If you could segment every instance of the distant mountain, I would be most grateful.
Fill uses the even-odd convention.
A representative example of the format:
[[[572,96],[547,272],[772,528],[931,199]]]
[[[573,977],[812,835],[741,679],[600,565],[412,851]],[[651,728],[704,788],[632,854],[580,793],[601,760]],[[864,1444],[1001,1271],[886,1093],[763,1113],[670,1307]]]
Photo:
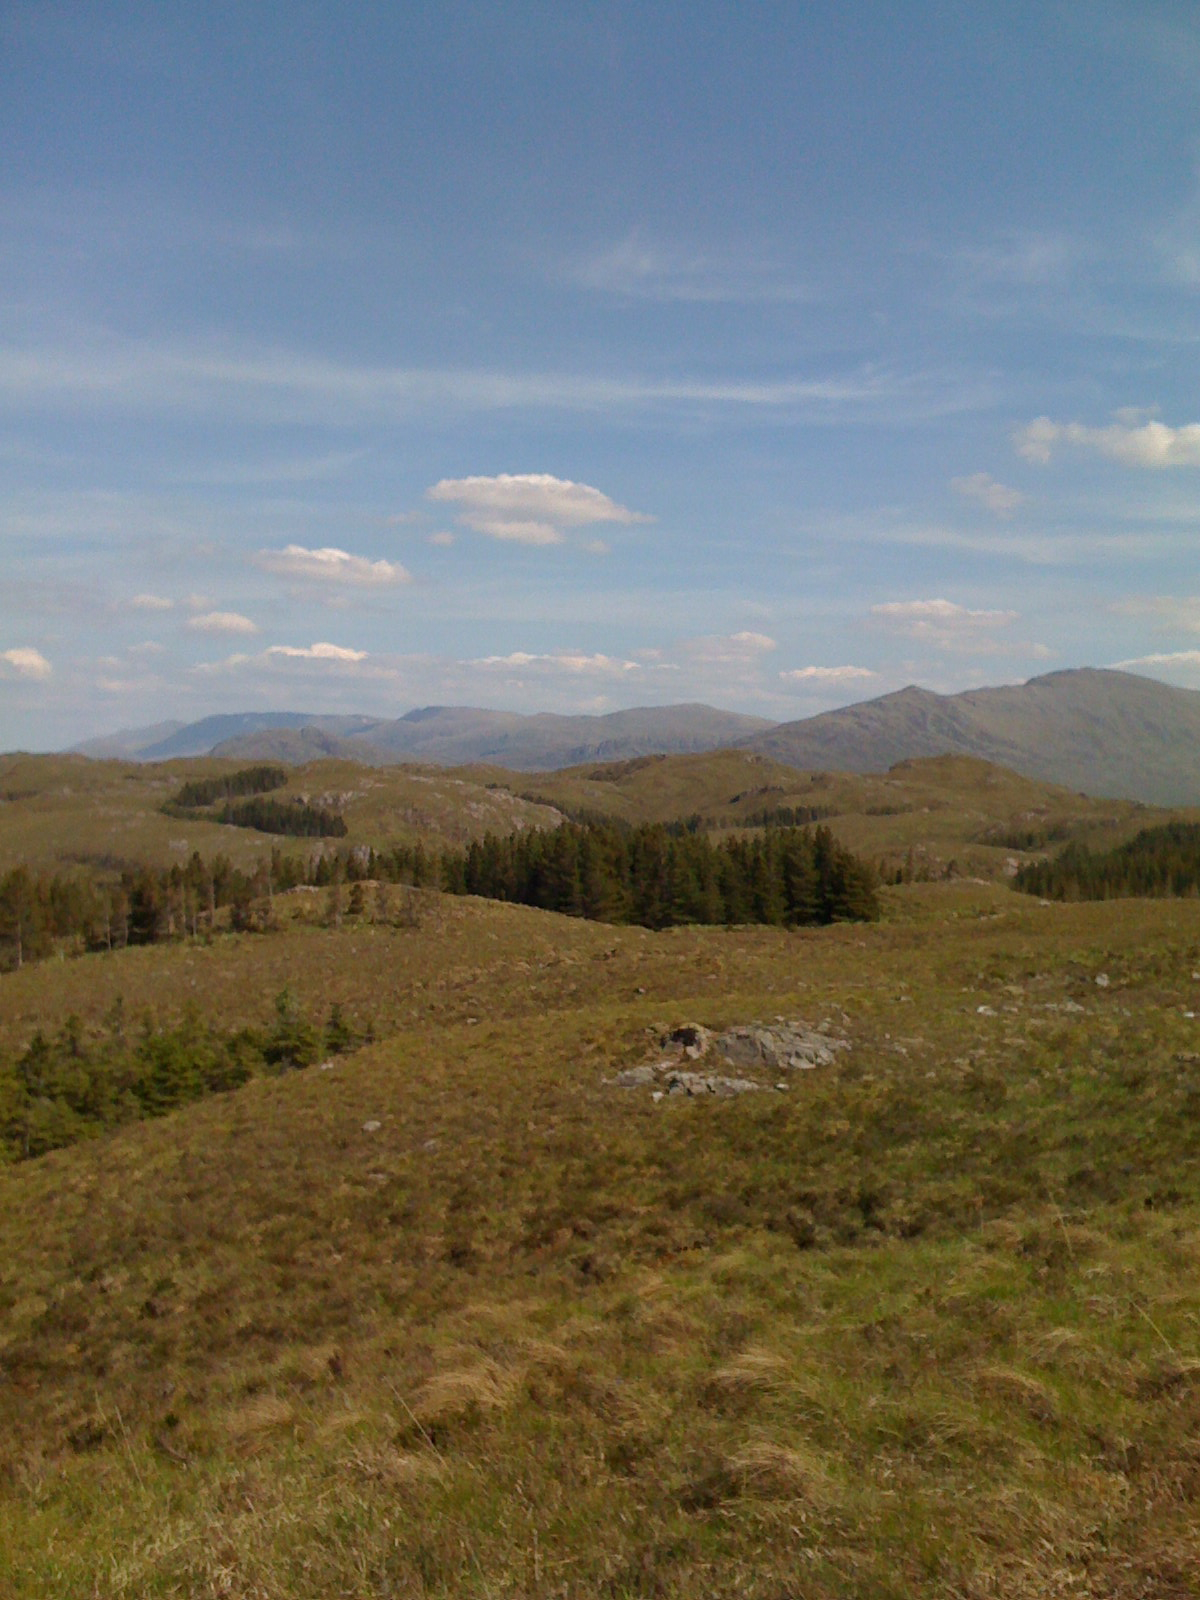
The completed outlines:
[[[567,716],[545,713],[530,716],[460,707],[432,707],[413,712],[395,722],[378,724],[362,737],[392,760],[412,760],[441,765],[489,763],[520,771],[545,770],[594,761],[621,760],[647,754],[692,753],[741,744],[772,725],[768,720],[730,713],[697,703],[662,707],[638,708],[601,715]]]
[[[750,740],[747,747],[792,766],[807,770],[882,771],[902,760],[946,753],[975,756],[1085,793],[1169,805],[1200,804],[1200,693],[1114,670],[1078,669],[1051,673],[1021,685],[978,689],[944,697],[912,686],[884,697],[799,721],[777,725]]]
[[[321,716],[310,713],[269,711],[214,715],[189,724],[174,722],[153,725],[147,728],[126,730],[108,739],[95,739],[75,747],[73,752],[100,758],[119,758],[142,762],[209,755],[220,742],[270,729],[312,727],[337,734],[351,733],[372,726],[375,719],[362,716]]]
[[[490,763],[521,771],[552,769],[592,761],[622,760],[646,754],[685,754],[741,744],[772,725],[769,721],[696,704],[631,709],[603,715],[565,716],[546,713],[531,716],[467,707],[425,707],[388,720],[359,716],[324,716],[295,712],[255,712],[211,716],[188,725],[172,724],[127,731],[109,741],[92,740],[80,753],[153,761],[210,754],[244,760],[274,760],[297,764],[334,755],[380,765],[408,761],[450,766]]]
[[[333,756],[377,765],[412,761],[448,767],[486,763],[518,771],[548,770],[655,754],[687,754],[741,746],[802,770],[881,772],[906,759],[947,754],[973,756],[1092,795],[1170,805],[1200,804],[1200,693],[1114,670],[1080,669],[1052,673],[1019,685],[986,688],[945,696],[915,687],[806,719],[778,725],[701,705],[640,708],[596,716],[524,715],[466,707],[425,707],[397,719],[256,711],[124,732],[78,747],[81,753],[143,761],[212,754],[248,761],[269,760],[295,764]]]
[[[176,719],[137,729],[122,729],[113,734],[87,740],[73,747],[70,753],[84,755],[94,759],[139,760],[139,751],[146,746],[165,740],[186,726]]]
[[[368,742],[370,729],[353,738],[343,737],[310,723],[297,728],[275,728],[246,733],[224,740],[210,751],[213,756],[247,762],[269,762],[298,767],[317,760],[337,759],[375,765],[396,764],[393,758],[385,755]]]

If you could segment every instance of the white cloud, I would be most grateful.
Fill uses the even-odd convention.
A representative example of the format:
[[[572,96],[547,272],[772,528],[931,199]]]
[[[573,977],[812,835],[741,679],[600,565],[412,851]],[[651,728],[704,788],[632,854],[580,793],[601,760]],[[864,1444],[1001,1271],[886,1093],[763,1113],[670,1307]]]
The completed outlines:
[[[603,655],[572,651],[534,653],[517,651],[506,655],[495,655],[469,660],[462,665],[504,670],[509,669],[524,671],[529,669],[559,671],[575,674],[610,676],[640,671],[639,663]]]
[[[50,677],[53,671],[51,664],[37,649],[30,647],[16,647],[0,652],[0,660],[13,670],[18,677],[36,681],[42,681]]]
[[[1014,488],[1002,484],[985,472],[952,478],[951,485],[959,494],[980,504],[998,516],[1009,516],[1025,502],[1026,496]]]
[[[475,531],[497,539],[536,545],[563,543],[565,529],[608,523],[630,524],[647,522],[653,519],[622,506],[593,486],[544,474],[503,474],[441,480],[426,492],[430,500],[457,505],[459,522]]]
[[[987,637],[996,630],[1006,628],[1018,620],[1018,613],[1007,610],[979,610],[967,608],[942,598],[882,603],[871,607],[871,617],[910,638],[942,650],[996,652],[996,645]]]
[[[402,565],[381,559],[373,561],[334,547],[311,549],[295,544],[290,544],[281,550],[260,550],[254,558],[257,565],[272,574],[289,578],[363,586],[377,586],[411,582],[411,575]]]
[[[187,623],[188,628],[202,633],[229,635],[253,635],[259,631],[257,625],[249,618],[236,612],[220,611],[213,611],[193,616]]]
[[[835,667],[810,665],[806,667],[779,672],[779,678],[785,682],[840,683],[873,678],[877,674],[870,669],[851,665]]]
[[[1103,427],[1089,427],[1078,422],[1058,423],[1045,416],[1034,419],[1013,437],[1017,451],[1028,460],[1045,465],[1060,446],[1090,450],[1126,466],[1150,469],[1200,466],[1200,422],[1173,428],[1155,419],[1136,424],[1125,411],[1115,422]]]
[[[451,548],[456,542],[456,534],[447,530],[441,530],[428,535],[427,541],[430,545],[441,548]]]
[[[133,609],[156,612],[169,610],[173,608],[174,602],[168,598],[149,593],[137,594],[129,600],[128,604]]]
[[[277,645],[269,647],[265,653],[269,657],[279,657],[345,663],[356,663],[367,659],[367,652],[339,646],[326,642],[318,642],[309,647],[298,647]]]

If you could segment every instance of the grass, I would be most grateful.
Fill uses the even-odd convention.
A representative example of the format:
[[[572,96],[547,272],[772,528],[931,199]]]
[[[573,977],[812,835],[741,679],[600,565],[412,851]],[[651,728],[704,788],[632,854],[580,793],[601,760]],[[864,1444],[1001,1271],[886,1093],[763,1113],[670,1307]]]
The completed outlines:
[[[293,925],[277,936],[118,952],[7,976],[0,993],[8,1039],[71,1006],[94,1021],[117,994],[165,1013],[196,992],[227,1022],[262,1020],[285,977],[315,1011],[373,1012],[380,1039],[332,1069],[269,1080],[0,1174],[0,1592],[36,1596],[594,1596],[1188,1596],[1200,1565],[1200,1152],[1194,1139],[1200,1091],[1200,907],[1188,901],[1047,907],[996,886],[959,882],[888,890],[883,924],[808,931],[609,928],[505,906],[430,897],[420,929]],[[827,1024],[853,1047],[778,1093],[660,1104],[605,1082],[683,1020],[718,1026],[780,1014]]]
[[[134,862],[163,867],[184,863],[195,850],[207,860],[221,852],[245,870],[269,859],[272,845],[305,858],[321,848],[321,841],[278,838],[248,829],[164,816],[160,808],[189,780],[238,771],[245,763],[214,759],[181,760],[147,765],[64,756],[0,755],[0,876],[18,864],[48,871],[74,864],[103,869]],[[345,814],[347,837],[326,843],[326,849],[415,843],[460,845],[491,831],[506,833],[519,826],[554,823],[554,815],[515,796],[437,769],[366,767],[343,761],[322,761],[289,771],[289,785],[272,793],[278,801],[302,797]]]

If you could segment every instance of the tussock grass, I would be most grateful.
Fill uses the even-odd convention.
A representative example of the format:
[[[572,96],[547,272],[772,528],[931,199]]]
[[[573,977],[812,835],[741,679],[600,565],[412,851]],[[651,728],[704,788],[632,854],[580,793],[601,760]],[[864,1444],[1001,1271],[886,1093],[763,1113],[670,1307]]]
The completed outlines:
[[[3,1037],[16,1039],[68,999],[88,1024],[120,993],[166,1012],[193,978],[230,1025],[262,1016],[287,975],[313,1009],[375,1015],[377,1041],[325,1071],[261,1081],[111,1137],[0,1171],[0,1593],[22,1596],[645,1596],[1094,1596],[1116,1600],[1187,1594],[1200,1564],[1196,1439],[1200,1312],[1200,1037],[1195,1020],[1200,911],[1193,903],[1044,908],[999,889],[958,883],[891,890],[884,924],[822,932],[611,929],[478,902],[433,903],[419,931],[305,928],[201,951],[137,950],[3,979]],[[774,1095],[682,1104],[605,1086],[680,1021],[717,1027],[778,1015],[829,1023],[853,1048]]]

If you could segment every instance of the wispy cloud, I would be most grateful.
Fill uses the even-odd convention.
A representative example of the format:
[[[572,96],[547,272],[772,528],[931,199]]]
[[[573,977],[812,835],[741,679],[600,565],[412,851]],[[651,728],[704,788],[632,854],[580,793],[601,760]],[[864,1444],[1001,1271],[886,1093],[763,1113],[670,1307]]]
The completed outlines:
[[[614,243],[568,261],[564,276],[579,287],[602,294],[653,301],[710,304],[735,303],[785,303],[811,299],[811,292],[768,259],[743,252],[680,249],[651,241],[638,229]]]
[[[385,586],[412,582],[411,575],[401,564],[381,559],[374,560],[354,555],[335,547],[311,549],[295,544],[290,544],[281,550],[260,550],[253,559],[260,568],[275,575],[293,579],[352,586]]]
[[[1164,631],[1200,632],[1200,596],[1131,596],[1111,604],[1109,609],[1119,615],[1148,619]]]
[[[1079,246],[1065,235],[1034,232],[1014,232],[989,243],[961,248],[955,253],[954,260],[968,275],[985,282],[1028,288],[1064,281],[1079,254]]]
[[[1154,653],[1113,663],[1114,668],[1122,670],[1141,668],[1162,667],[1200,668],[1200,650],[1192,649],[1183,651]]]
[[[940,650],[995,653],[988,636],[1008,627],[1018,620],[1018,613],[1010,610],[971,609],[942,598],[876,604],[871,607],[870,614],[875,621],[921,643]]]
[[[51,664],[41,652],[31,647],[15,647],[0,652],[0,661],[19,678],[37,681],[43,681],[51,676],[53,670]]]
[[[190,618],[187,624],[188,629],[208,634],[235,635],[253,635],[259,632],[257,625],[249,618],[239,613],[228,611],[213,611],[198,614]]]
[[[133,596],[127,603],[131,609],[158,612],[169,610],[173,608],[174,603],[172,599],[150,593],[144,593]]]
[[[653,519],[618,504],[600,490],[589,485],[544,474],[501,474],[441,480],[426,492],[431,500],[458,506],[457,519],[466,527],[495,539],[534,545],[551,545],[563,542],[566,529],[597,524],[627,524],[648,522]]]
[[[985,472],[951,478],[951,487],[959,494],[982,505],[988,510],[999,516],[1009,516],[1025,502],[1026,496],[1016,489],[1002,484]]]
[[[284,349],[258,350],[98,338],[72,345],[0,346],[0,406],[18,410],[99,410],[106,414],[220,414],[275,425],[316,422],[339,427],[425,415],[434,409],[476,411],[593,411],[726,407],[753,412],[783,411],[817,419],[848,416],[885,418],[939,416],[969,410],[992,398],[992,390],[939,371],[896,374],[866,365],[847,372],[773,379],[662,377],[633,374],[519,372],[474,368],[367,367]]]
[[[1014,442],[1019,453],[1028,460],[1045,465],[1062,446],[1091,451],[1130,467],[1153,469],[1200,466],[1200,423],[1174,428],[1154,419],[1140,424],[1121,419],[1102,427],[1090,427],[1078,422],[1060,423],[1044,416],[1035,419],[1017,432]]]

